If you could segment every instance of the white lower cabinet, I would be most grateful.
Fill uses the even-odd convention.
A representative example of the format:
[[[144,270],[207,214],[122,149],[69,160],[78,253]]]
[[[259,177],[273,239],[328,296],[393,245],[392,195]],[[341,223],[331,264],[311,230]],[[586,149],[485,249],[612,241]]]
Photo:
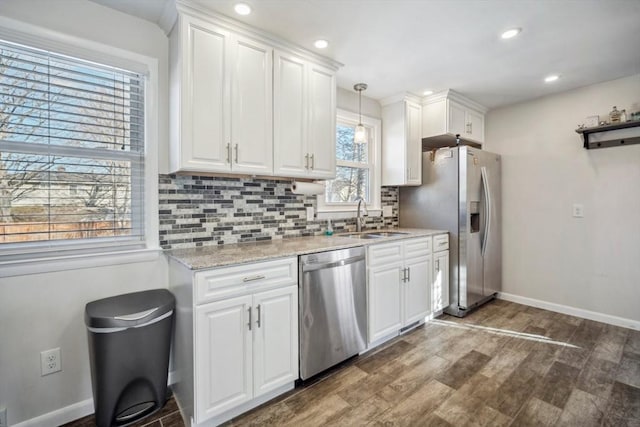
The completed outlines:
[[[431,311],[435,313],[439,312],[449,305],[449,238],[448,234],[440,234],[433,237],[433,273],[431,283]]]
[[[175,380],[172,388],[179,404],[185,425],[208,427],[218,425],[271,399],[293,388],[298,377],[298,257],[289,257],[247,264],[241,264],[195,271],[175,260],[170,260],[170,289],[176,297],[176,329],[173,347],[173,360]]]
[[[449,304],[449,251],[435,252],[433,256],[433,276],[431,290],[431,312],[437,312],[446,308]]]
[[[398,331],[403,327],[425,318],[430,311],[430,289],[432,265],[431,247],[432,241],[429,237],[410,239],[392,243],[369,245],[368,250],[368,320],[369,324],[368,335],[369,343],[373,343]]]
[[[197,307],[196,314],[195,370],[196,412],[198,422],[215,416],[298,379],[298,368],[297,285],[218,301]]]
[[[195,370],[197,374],[195,378],[197,420],[205,420],[250,400],[253,395],[253,334],[248,328],[248,313],[251,309],[252,295],[211,303],[198,307],[196,311]]]

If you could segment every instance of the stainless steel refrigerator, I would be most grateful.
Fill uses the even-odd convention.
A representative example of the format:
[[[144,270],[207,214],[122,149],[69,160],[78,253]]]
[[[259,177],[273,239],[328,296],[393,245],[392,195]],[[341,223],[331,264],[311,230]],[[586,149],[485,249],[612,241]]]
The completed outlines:
[[[450,236],[450,267],[449,306],[443,311],[461,318],[474,308],[491,299],[501,290],[501,155],[466,146],[422,152],[422,185],[417,187],[401,187],[399,199],[399,222],[401,227],[412,227],[449,230]]]

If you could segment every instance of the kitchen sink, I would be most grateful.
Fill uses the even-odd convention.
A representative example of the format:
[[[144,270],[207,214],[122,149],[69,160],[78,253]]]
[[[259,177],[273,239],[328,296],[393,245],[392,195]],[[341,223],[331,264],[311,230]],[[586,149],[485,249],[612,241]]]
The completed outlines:
[[[344,237],[356,239],[374,239],[383,237],[385,236],[374,235],[376,234],[370,233],[366,233],[362,234],[348,234],[340,235],[340,237]]]
[[[404,232],[372,232],[366,234],[370,236],[381,237],[392,237],[401,236],[409,234],[410,233]]]

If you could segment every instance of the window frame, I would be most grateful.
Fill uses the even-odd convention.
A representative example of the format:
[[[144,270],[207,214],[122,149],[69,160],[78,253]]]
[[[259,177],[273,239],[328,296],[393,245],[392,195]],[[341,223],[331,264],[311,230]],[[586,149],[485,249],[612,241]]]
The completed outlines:
[[[158,234],[158,154],[159,124],[158,114],[159,80],[159,63],[158,59],[125,50],[16,21],[0,17],[0,38],[10,42],[49,51],[79,59],[113,67],[125,69],[144,75],[145,107],[144,115],[143,196],[139,203],[144,205],[142,238],[137,240],[133,245],[131,241],[101,241],[79,240],[72,245],[66,240],[34,242],[0,252],[0,277],[76,269],[97,266],[155,260],[161,252]]]
[[[371,216],[379,216],[381,213],[381,120],[370,116],[362,115],[362,123],[368,131],[370,140],[367,142],[369,159],[368,163],[370,172],[369,177],[370,202],[366,206],[367,210]],[[317,196],[318,219],[352,217],[357,211],[358,202],[335,202],[327,203],[325,200],[325,192]],[[336,109],[336,133],[338,124],[345,124],[351,126],[356,126],[359,122],[359,114],[349,111],[341,109]],[[343,161],[336,158],[336,167],[340,166],[342,162],[345,166],[354,167],[353,162]]]

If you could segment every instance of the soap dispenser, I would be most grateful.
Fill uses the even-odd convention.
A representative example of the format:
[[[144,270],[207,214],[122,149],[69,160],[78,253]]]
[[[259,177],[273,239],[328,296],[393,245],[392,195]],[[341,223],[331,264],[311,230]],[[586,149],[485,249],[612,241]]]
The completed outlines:
[[[325,233],[328,237],[329,236],[333,235],[333,230],[332,226],[331,219],[327,219],[327,228]]]

